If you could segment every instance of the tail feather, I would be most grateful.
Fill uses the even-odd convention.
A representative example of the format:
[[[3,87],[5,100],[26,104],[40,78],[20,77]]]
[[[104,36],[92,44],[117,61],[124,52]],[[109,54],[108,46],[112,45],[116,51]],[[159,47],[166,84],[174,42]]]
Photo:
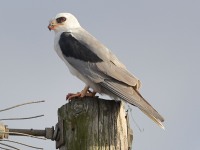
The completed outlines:
[[[153,116],[153,115],[146,113],[144,110],[140,109],[144,114],[145,114],[153,121],[164,130],[165,130],[165,128],[161,121]]]
[[[100,83],[100,84],[110,92],[120,98],[137,107],[143,112],[153,121],[157,124],[163,129],[164,129],[164,127],[162,123],[164,120],[164,118],[148,103],[142,96],[138,91],[127,85],[119,82],[115,82],[107,80],[104,81],[106,82]]]

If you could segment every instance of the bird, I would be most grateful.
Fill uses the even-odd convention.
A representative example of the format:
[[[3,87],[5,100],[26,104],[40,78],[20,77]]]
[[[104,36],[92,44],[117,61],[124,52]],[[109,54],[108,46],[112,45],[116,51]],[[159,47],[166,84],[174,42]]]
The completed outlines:
[[[82,27],[77,19],[73,14],[69,13],[59,13],[49,21],[48,30],[53,30],[55,34],[54,41],[54,48],[59,57],[64,61],[72,75],[76,76],[78,78],[85,83],[85,87],[81,92],[75,93],[69,93],[65,98],[71,100],[74,98],[78,97],[93,96],[97,93],[101,94],[105,94],[117,100],[121,100],[126,102],[138,108],[151,119],[162,128],[164,129],[162,122],[164,122],[164,118],[146,101],[139,91],[141,84],[140,80],[135,76],[129,72],[125,65],[104,45],[92,35]]]

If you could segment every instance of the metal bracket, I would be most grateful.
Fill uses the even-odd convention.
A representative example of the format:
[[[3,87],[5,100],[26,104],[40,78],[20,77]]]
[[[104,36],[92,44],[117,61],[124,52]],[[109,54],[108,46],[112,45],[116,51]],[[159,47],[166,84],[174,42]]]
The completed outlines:
[[[54,140],[53,137],[55,130],[54,132],[54,127],[53,126],[50,128],[45,128],[45,137],[48,139]]]
[[[63,130],[64,128],[63,124],[64,126],[64,122],[65,121],[61,120],[56,124],[54,133],[53,138],[56,142],[56,149],[60,148],[61,146],[65,144],[64,135],[64,131]]]

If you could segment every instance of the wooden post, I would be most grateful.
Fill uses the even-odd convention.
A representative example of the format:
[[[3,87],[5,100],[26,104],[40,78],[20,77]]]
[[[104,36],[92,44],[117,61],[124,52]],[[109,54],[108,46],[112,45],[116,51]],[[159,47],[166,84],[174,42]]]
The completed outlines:
[[[59,139],[57,143],[56,142],[56,147],[62,150],[130,150],[129,144],[130,146],[132,142],[132,136],[127,132],[131,130],[127,128],[130,126],[128,124],[125,109],[123,103],[112,100],[105,100],[97,98],[85,97],[87,98],[83,98],[75,99],[58,109],[58,123],[57,125],[59,129]],[[131,143],[128,143],[129,140]]]

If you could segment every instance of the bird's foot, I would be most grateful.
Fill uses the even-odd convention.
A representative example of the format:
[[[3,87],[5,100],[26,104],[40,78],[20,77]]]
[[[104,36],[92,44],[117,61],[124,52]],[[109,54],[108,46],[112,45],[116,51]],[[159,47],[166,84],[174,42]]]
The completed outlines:
[[[68,93],[67,97],[66,95],[66,100],[72,100],[74,98],[83,97],[87,97],[85,96],[90,97],[94,97],[96,93],[97,92],[93,92],[89,91],[86,93],[85,94],[81,91],[82,92],[72,93]]]
[[[72,100],[70,99],[81,97],[81,93],[79,92],[77,93],[68,93],[66,97],[66,100]]]

